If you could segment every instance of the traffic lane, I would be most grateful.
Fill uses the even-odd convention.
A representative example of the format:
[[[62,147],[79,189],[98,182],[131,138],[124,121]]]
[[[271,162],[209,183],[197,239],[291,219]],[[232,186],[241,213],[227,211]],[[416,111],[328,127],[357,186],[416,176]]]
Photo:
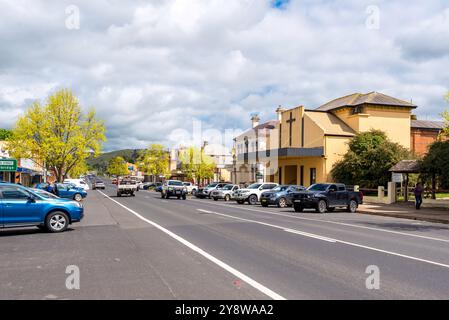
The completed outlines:
[[[331,238],[388,251],[435,262],[449,265],[449,240],[442,237],[435,237],[429,232],[419,235],[412,233],[385,229],[381,230],[377,228],[366,228],[362,226],[336,223],[330,223],[327,221],[306,217],[315,215],[308,213],[297,213],[293,212],[289,209],[277,210],[255,206],[250,206],[234,204],[228,204],[205,200],[192,200],[187,205],[196,208],[200,208],[211,211],[230,215],[240,219],[243,218],[250,219],[265,223],[277,224],[286,228],[290,228]],[[425,226],[427,231],[433,227]],[[364,220],[364,215],[359,217]],[[441,226],[435,226],[437,229]]]
[[[215,256],[254,278],[276,292],[290,299],[391,299],[395,298],[430,299],[447,297],[449,287],[444,281],[449,274],[446,269],[358,248],[350,247],[343,244],[327,242],[300,236],[270,227],[202,213],[187,205],[190,200],[162,200],[154,194],[132,198],[121,198],[120,202],[148,218],[166,227],[171,231],[194,243]],[[366,267],[376,263],[381,267],[382,285],[381,290],[368,290],[365,285],[367,276]]]
[[[0,230],[0,299],[205,299],[267,299],[267,297],[251,287],[237,282],[234,277],[154,228],[134,217],[121,208],[100,196],[97,192],[93,192],[85,203],[86,207],[86,220],[100,212],[104,216],[105,210],[110,216],[101,226],[101,218],[94,217],[90,220],[93,225],[73,225],[67,232],[58,234],[42,233],[36,228]],[[80,269],[80,290],[68,290],[66,286],[66,268],[72,264]]]

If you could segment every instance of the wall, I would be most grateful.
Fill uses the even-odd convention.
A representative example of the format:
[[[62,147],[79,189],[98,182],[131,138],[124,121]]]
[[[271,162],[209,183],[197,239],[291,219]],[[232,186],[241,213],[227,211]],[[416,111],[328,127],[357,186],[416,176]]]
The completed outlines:
[[[302,118],[304,114],[304,107],[301,106],[282,112],[282,121],[281,119],[282,127],[282,148],[294,147],[297,148],[301,147],[301,136]],[[290,114],[292,114],[292,118],[295,119],[292,124],[292,143],[290,147],[290,124],[287,122],[290,118]]]
[[[323,176],[325,181],[332,182],[332,177],[329,175],[335,163],[342,159],[349,149],[348,144],[351,138],[347,137],[335,136],[325,136],[325,167]]]
[[[425,155],[428,151],[429,146],[438,139],[439,131],[434,130],[416,129],[411,128],[411,151],[417,155]]]

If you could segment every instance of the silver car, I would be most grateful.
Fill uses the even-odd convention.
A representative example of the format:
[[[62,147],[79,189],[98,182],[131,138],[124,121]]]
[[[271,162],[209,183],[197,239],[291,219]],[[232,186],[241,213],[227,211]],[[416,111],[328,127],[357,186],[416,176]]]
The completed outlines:
[[[239,189],[238,185],[231,184],[227,184],[222,188],[220,189],[216,189],[211,192],[211,197],[215,200],[213,201],[217,201],[220,199],[227,201],[234,199],[234,193]]]

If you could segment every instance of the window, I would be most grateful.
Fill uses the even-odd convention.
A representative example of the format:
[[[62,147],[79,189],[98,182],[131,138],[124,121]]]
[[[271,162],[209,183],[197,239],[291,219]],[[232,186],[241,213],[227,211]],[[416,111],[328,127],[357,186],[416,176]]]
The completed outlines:
[[[0,188],[3,199],[11,199],[17,200],[28,199],[30,195],[29,193],[24,190],[20,188],[12,187],[2,187]]]
[[[357,106],[352,109],[352,113],[353,115],[358,114],[364,113],[363,112],[363,107],[361,106]]]
[[[338,186],[338,191],[346,191],[346,190],[345,186]]]
[[[312,185],[316,183],[316,168],[310,168],[310,185]]]
[[[329,191],[337,191],[337,186],[336,185],[332,185],[329,187]]]

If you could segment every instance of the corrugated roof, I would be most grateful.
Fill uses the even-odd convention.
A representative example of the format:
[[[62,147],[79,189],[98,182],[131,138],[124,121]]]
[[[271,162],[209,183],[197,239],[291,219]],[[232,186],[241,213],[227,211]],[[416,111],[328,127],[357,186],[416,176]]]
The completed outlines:
[[[336,116],[330,113],[324,112],[308,111],[306,110],[305,112],[307,116],[309,116],[311,120],[315,122],[320,128],[322,128],[325,134],[332,135],[353,136],[357,133]]]
[[[416,108],[417,106],[411,103],[377,92],[372,92],[366,94],[356,93],[333,100],[317,108],[317,110],[324,111],[328,111],[336,109],[347,106],[356,106],[364,104],[374,104],[392,106],[396,106],[412,108]]]
[[[442,130],[444,127],[444,122],[440,121],[436,121],[418,120],[412,120],[411,122],[411,126],[412,128],[423,129],[429,129]]]
[[[402,160],[394,166],[389,170],[390,172],[403,173],[419,173],[421,168],[420,169],[420,164],[418,160]]]

